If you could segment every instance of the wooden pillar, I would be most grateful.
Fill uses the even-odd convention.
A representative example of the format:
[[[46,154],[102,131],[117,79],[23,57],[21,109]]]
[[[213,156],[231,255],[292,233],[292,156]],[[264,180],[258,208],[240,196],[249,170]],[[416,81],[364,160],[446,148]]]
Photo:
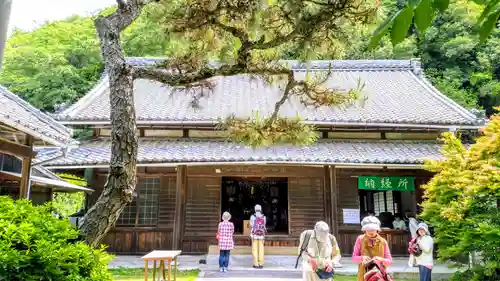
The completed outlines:
[[[180,250],[182,247],[182,243],[184,231],[185,211],[185,203],[187,183],[187,167],[184,165],[177,167],[176,186],[176,194],[174,223],[173,234],[173,241],[172,246],[173,250]]]
[[[331,183],[329,166],[325,165],[324,168],[324,204],[325,216],[325,220],[330,226],[332,222],[331,209],[331,194],[330,196],[331,190],[330,185]]]
[[[95,169],[93,168],[86,168],[84,171],[84,179],[86,180],[88,189],[89,188],[93,188],[94,184],[95,176]],[[86,212],[88,210],[93,206],[89,205],[95,203],[90,200],[89,199],[90,194],[86,193],[84,195],[84,202],[83,207]]]
[[[338,202],[338,198],[337,175],[337,170],[335,166],[329,166],[330,189],[330,211],[331,221],[330,226],[332,230],[332,234],[336,237],[338,237],[339,233],[339,225],[337,212]]]
[[[30,183],[31,165],[32,157],[30,156],[24,156],[22,162],[21,178],[20,185],[20,190],[19,199],[29,199],[30,197]],[[31,152],[32,151],[33,145],[33,139],[31,136],[27,135],[25,141],[24,145],[25,145],[30,148]]]

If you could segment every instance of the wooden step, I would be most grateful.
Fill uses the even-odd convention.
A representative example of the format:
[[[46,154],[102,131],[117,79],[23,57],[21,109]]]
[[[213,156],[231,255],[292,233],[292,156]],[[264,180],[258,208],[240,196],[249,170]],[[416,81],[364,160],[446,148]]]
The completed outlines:
[[[294,256],[298,254],[297,251],[298,251],[297,247],[283,246],[265,246],[264,249],[265,255],[273,255]],[[251,246],[235,246],[235,249],[231,250],[231,255],[251,255],[252,251]],[[219,254],[219,250],[217,245],[210,245],[209,248],[208,254]]]

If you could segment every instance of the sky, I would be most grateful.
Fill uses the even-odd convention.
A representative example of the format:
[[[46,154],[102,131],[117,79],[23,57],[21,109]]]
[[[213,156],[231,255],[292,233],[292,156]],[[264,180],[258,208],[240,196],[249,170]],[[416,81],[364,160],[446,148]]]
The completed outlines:
[[[115,0],[12,0],[12,8],[9,25],[10,32],[14,28],[20,28],[25,30],[29,30],[42,24],[46,21],[60,20],[76,14],[85,16],[94,14],[97,11],[110,6],[116,3]]]

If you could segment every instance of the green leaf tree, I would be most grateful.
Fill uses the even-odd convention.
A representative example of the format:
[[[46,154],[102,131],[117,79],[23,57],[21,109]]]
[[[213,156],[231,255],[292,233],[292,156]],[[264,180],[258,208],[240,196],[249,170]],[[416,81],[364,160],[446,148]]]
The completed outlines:
[[[425,187],[425,198],[422,217],[434,227],[440,258],[446,261],[452,261],[464,266],[468,266],[469,262],[468,254],[475,253],[480,257],[478,262],[463,272],[457,273],[452,280],[489,281],[500,280],[500,249],[498,243],[500,239],[500,116],[491,117],[491,122],[484,131],[484,133],[469,150],[462,144],[459,138],[449,133],[444,135],[445,145],[444,152],[446,157],[445,161],[429,162],[427,166],[429,170],[437,173]]]
[[[373,33],[371,47],[375,46],[381,39],[387,33],[391,32],[391,40],[394,46],[401,43],[402,39],[406,37],[410,30],[410,24],[413,20],[417,29],[420,34],[423,34],[437,15],[445,12],[450,7],[450,0],[407,0],[404,7],[393,17],[389,18]],[[500,16],[500,0],[467,0],[471,3],[475,3],[484,7],[482,12],[477,21],[479,37],[479,42],[484,42],[496,27]]]

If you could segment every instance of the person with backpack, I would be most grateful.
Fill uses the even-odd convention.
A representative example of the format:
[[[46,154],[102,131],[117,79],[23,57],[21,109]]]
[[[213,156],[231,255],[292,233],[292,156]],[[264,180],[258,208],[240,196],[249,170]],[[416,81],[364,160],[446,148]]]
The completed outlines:
[[[329,232],[329,227],[327,223],[319,220],[315,225],[313,230],[306,230],[301,233],[299,243],[298,256],[296,266],[297,267],[299,259],[302,258],[303,281],[332,280],[334,273],[334,258],[337,254],[336,250],[338,247],[336,240]]]
[[[255,212],[250,219],[250,232],[252,244],[253,267],[262,269],[264,264],[264,244],[265,236],[267,232],[266,225],[266,218],[262,212],[262,207],[257,204],[254,208]]]
[[[361,222],[363,234],[357,237],[355,244],[352,259],[355,262],[359,263],[358,270],[357,281],[386,281],[391,280],[390,276],[385,272],[386,268],[392,264],[392,258],[387,241],[379,235],[380,227],[380,223],[379,219],[373,216],[367,216]]]

